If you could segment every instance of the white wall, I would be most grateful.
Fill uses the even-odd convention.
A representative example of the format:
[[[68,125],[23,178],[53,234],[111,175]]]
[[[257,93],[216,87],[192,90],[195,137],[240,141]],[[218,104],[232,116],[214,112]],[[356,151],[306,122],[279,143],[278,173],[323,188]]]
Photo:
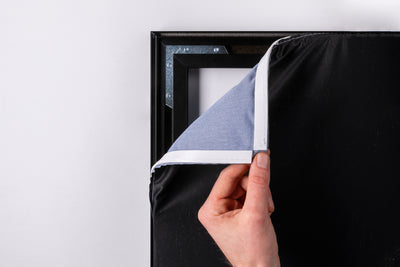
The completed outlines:
[[[90,0],[40,0],[36,1],[0,0],[0,266],[148,266],[150,244],[148,186],[149,182],[150,112],[150,30],[172,30],[211,31],[234,30],[251,31],[314,30],[400,30],[399,1],[380,1],[379,5],[363,0],[309,1],[241,1],[221,0],[186,1]]]

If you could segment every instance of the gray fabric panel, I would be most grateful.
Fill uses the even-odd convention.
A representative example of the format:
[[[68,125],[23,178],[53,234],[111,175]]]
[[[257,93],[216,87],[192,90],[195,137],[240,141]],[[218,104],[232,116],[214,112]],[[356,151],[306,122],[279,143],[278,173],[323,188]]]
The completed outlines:
[[[201,116],[191,124],[169,149],[169,152],[179,150],[253,150],[254,114],[254,93],[256,72],[257,66],[255,66],[240,83],[229,91]]]

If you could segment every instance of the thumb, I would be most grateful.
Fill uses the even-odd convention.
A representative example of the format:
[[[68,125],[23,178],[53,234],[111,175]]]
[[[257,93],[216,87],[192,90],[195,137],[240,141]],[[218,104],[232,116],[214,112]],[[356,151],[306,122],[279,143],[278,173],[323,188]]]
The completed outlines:
[[[263,214],[263,213],[268,214],[269,202],[270,196],[269,182],[270,184],[270,159],[269,154],[263,152],[259,152],[254,158],[252,163],[250,167],[249,174],[246,197],[243,209],[252,212],[252,213]]]

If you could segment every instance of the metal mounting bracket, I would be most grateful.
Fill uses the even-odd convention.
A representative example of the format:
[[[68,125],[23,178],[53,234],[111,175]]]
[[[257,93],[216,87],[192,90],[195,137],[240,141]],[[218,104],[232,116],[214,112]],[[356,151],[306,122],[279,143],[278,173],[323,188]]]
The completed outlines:
[[[165,71],[165,102],[168,107],[173,108],[173,60],[175,54],[229,54],[225,46],[219,45],[183,45],[185,46],[179,45],[165,45],[165,57],[164,61]]]

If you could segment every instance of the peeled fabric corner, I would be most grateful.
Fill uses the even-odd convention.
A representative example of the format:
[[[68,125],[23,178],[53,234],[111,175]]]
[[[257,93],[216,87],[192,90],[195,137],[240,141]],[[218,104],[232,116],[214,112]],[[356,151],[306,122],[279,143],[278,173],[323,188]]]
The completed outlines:
[[[262,59],[241,81],[187,128],[166,153],[152,168],[150,190],[152,229],[152,266],[230,266],[222,253],[197,219],[197,212],[207,197],[221,170],[229,164],[249,164],[256,152],[271,150],[271,188],[276,209],[271,218],[277,234],[281,266],[400,266],[400,144],[400,35],[396,33],[364,33],[350,32],[346,33],[315,33],[282,38],[272,44]]]

